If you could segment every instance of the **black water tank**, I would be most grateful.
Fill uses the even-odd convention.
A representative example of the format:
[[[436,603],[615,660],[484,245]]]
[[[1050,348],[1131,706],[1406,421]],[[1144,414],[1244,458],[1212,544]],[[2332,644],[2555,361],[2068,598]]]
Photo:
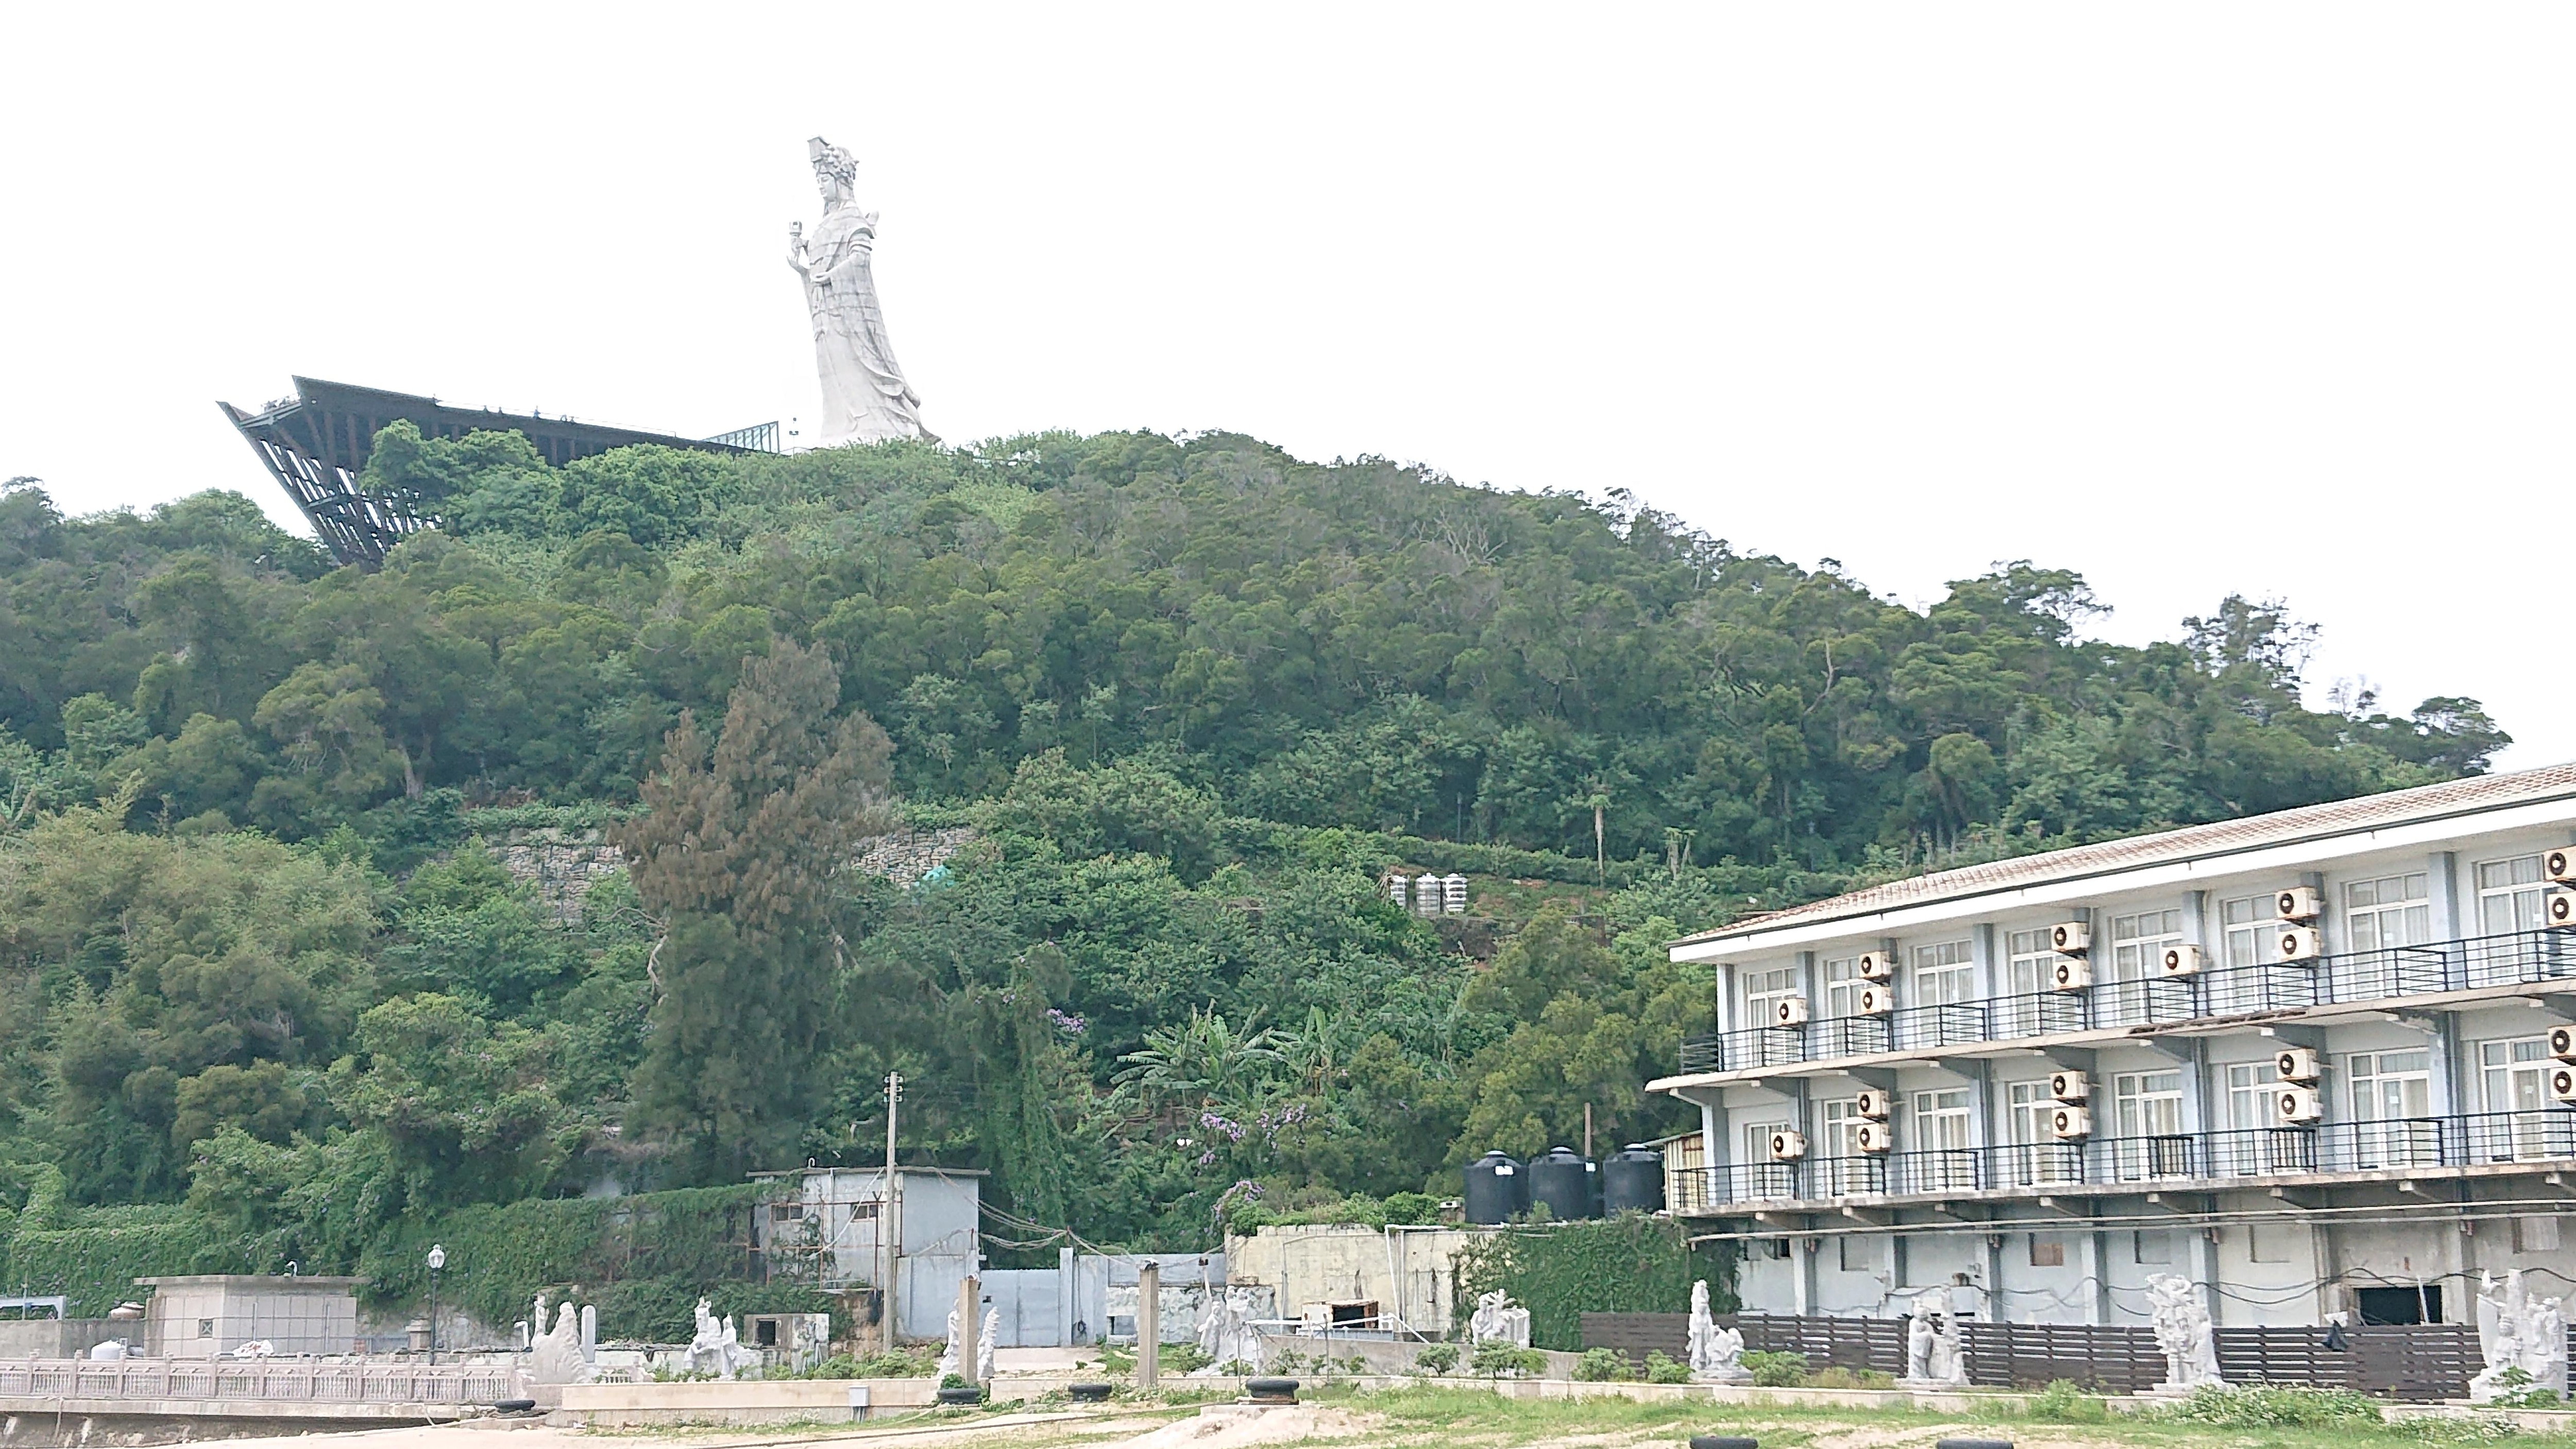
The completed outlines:
[[[1630,1144],[1605,1160],[1602,1165],[1603,1192],[1602,1196],[1604,1215],[1615,1215],[1623,1211],[1656,1212],[1664,1207],[1663,1159],[1660,1153],[1642,1144]]]
[[[1577,1220],[1598,1216],[1596,1165],[1571,1149],[1559,1146],[1528,1163],[1529,1199],[1533,1213],[1540,1204],[1546,1205],[1549,1217],[1557,1221]]]
[[[1526,1211],[1528,1203],[1528,1174],[1521,1163],[1496,1149],[1465,1168],[1464,1215],[1468,1224],[1490,1226],[1504,1223]]]

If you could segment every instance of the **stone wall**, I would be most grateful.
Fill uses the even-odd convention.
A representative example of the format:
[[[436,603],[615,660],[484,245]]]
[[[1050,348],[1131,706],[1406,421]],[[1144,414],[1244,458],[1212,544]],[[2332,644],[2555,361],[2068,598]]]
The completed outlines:
[[[595,882],[625,866],[623,851],[606,841],[603,830],[569,830],[552,827],[511,831],[492,850],[512,876],[533,886],[543,904],[560,923],[573,924],[581,919],[584,899]],[[977,837],[970,827],[954,827],[863,837],[857,843],[856,867],[863,872],[883,876],[907,890]]]

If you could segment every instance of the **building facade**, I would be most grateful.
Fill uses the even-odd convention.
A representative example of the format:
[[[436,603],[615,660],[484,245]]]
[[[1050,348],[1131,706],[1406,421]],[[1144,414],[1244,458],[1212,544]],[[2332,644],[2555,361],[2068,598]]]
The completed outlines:
[[[2234,1326],[2474,1320],[2478,1275],[2523,1267],[2554,1291],[2576,1281],[2576,1235],[2560,1229],[2576,1198],[2576,962],[2576,765],[2468,780],[1939,872],[1747,920],[1672,944],[1672,959],[1716,966],[1714,1029],[1685,1043],[1679,1073],[1648,1084],[1701,1108],[1700,1166],[1671,1173],[1671,1208],[1699,1232],[1741,1244],[1740,1301],[1751,1312],[1897,1315],[1924,1289],[1948,1287],[1961,1311],[1996,1320],[2107,1324],[2148,1322],[2147,1278],[2176,1272],[2201,1285],[2217,1323]]]

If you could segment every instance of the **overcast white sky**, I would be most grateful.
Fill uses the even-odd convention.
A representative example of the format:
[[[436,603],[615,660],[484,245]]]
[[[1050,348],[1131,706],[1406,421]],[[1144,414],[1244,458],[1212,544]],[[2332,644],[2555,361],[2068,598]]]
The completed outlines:
[[[698,435],[814,409],[800,297],[781,259],[788,222],[817,215],[803,142],[818,132],[860,154],[860,203],[883,212],[877,273],[895,344],[935,429],[954,440],[1043,427],[1246,430],[1309,457],[1382,454],[1506,488],[1627,489],[1747,549],[1841,562],[1868,585],[1918,604],[2001,558],[2077,568],[2116,609],[2100,633],[2142,642],[2232,591],[2278,596],[2325,629],[2313,683],[2365,676],[2399,709],[2432,692],[2479,696],[2520,739],[2510,765],[2576,758],[2576,716],[2542,646],[2563,606],[2576,220],[2569,189],[2576,9],[2560,5],[981,6],[11,6],[0,29],[0,474],[34,474],[76,512],[231,486],[294,518],[212,403],[278,396],[293,373]]]

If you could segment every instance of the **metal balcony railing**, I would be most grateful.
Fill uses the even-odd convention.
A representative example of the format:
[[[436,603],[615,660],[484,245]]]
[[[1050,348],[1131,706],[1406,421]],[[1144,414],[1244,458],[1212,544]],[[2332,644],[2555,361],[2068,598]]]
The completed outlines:
[[[2023,993],[1967,1003],[1905,1006],[1885,1015],[1827,1017],[1796,1027],[1764,1026],[1690,1038],[1682,1046],[1681,1071],[1693,1073],[1788,1065],[1974,1042],[2042,1037],[2102,1028],[2136,1027],[2323,1005],[2355,1003],[2476,988],[2576,978],[2576,932],[2545,929],[2424,945],[2339,954],[2315,961],[2210,970],[2191,977],[2096,982],[2084,990]]]
[[[2328,1123],[2321,1126],[2207,1131],[1804,1158],[1793,1162],[1735,1163],[1680,1176],[1673,1208],[1704,1213],[1734,1205],[1886,1195],[1943,1195],[2000,1190],[2382,1171],[2452,1169],[2499,1163],[2576,1161],[2576,1110],[2538,1107],[2522,1111]]]

